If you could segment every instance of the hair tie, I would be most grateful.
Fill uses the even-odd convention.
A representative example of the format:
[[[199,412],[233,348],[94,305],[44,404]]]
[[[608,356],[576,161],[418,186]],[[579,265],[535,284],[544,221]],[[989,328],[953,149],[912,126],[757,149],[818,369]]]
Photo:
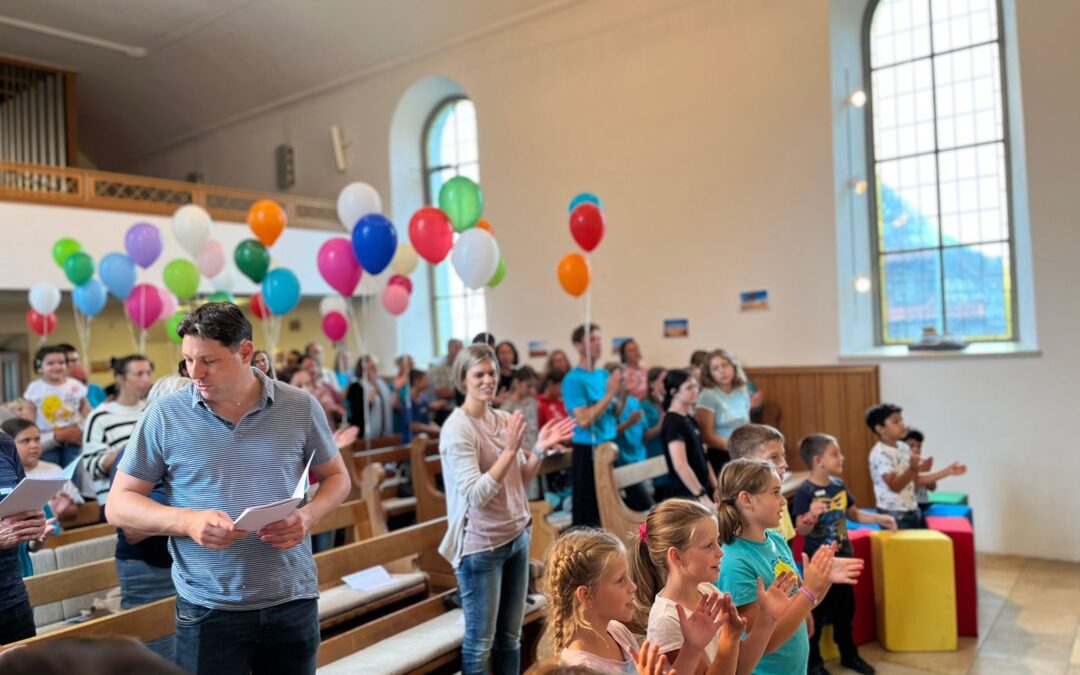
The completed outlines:
[[[639,527],[639,538],[642,543],[647,542],[647,523],[643,521]]]

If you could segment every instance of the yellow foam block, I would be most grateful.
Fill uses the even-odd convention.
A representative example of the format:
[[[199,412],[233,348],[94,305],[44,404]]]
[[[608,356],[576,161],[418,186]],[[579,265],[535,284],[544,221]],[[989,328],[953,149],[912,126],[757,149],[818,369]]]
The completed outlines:
[[[833,637],[833,627],[831,623],[820,629],[821,632],[819,645],[820,653],[822,660],[826,662],[832,661],[840,658],[839,648]]]
[[[878,639],[884,648],[890,651],[948,651],[957,649],[956,598],[952,541],[942,533],[926,530],[876,531],[872,536],[872,556]]]

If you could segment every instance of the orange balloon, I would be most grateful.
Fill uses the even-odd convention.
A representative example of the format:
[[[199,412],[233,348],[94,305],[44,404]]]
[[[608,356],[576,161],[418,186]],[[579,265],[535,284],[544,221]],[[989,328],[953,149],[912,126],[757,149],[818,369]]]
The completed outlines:
[[[494,233],[492,225],[488,221],[484,220],[479,220],[474,227],[485,230],[493,235]]]
[[[591,279],[591,270],[588,262],[582,254],[572,253],[562,258],[558,266],[558,278],[564,290],[569,294],[575,297],[579,297],[588,289]]]
[[[273,201],[264,199],[256,202],[250,207],[247,216],[247,222],[251,230],[262,244],[267,247],[271,247],[282,233],[286,225],[286,215],[280,205]]]

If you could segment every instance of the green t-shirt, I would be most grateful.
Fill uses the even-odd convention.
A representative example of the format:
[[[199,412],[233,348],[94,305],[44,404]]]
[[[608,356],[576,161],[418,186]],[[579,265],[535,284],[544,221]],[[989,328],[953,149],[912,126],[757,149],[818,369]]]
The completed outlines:
[[[791,552],[782,536],[774,530],[768,530],[765,542],[754,542],[740,537],[722,547],[724,554],[717,586],[731,595],[735,605],[740,606],[757,601],[757,579],[761,577],[767,589],[779,573],[790,570],[798,574]],[[753,672],[757,675],[780,675],[805,674],[807,670],[809,645],[806,623],[802,622],[792,636],[775,652],[764,654]]]

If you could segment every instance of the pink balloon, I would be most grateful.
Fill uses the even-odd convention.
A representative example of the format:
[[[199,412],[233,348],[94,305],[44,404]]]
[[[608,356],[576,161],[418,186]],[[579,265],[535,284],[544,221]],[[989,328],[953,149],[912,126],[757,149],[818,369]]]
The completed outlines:
[[[212,239],[206,241],[195,256],[195,262],[197,267],[202,275],[208,278],[216,277],[224,269],[225,261],[224,252],[221,243]]]
[[[162,308],[158,320],[166,320],[175,314],[178,309],[178,300],[174,294],[167,290],[158,289]]]
[[[127,313],[134,324],[144,330],[148,328],[161,316],[162,302],[159,291],[156,287],[150,284],[140,284],[134,287],[125,301]]]
[[[328,240],[320,247],[317,258],[317,265],[320,273],[327,284],[344,296],[351,296],[359,283],[362,275],[362,270],[353,251],[353,246],[350,240],[343,238],[333,238]]]
[[[401,275],[392,275],[387,283],[392,286],[396,285],[405,288],[407,292],[411,295],[413,288],[413,284],[408,277]]]
[[[322,327],[324,332],[329,339],[336,342],[341,340],[345,335],[348,329],[348,322],[345,316],[336,311],[332,311],[324,315],[322,321]]]
[[[408,292],[402,285],[388,285],[383,292],[382,303],[385,309],[393,316],[397,316],[403,313],[408,307],[410,297]]]

